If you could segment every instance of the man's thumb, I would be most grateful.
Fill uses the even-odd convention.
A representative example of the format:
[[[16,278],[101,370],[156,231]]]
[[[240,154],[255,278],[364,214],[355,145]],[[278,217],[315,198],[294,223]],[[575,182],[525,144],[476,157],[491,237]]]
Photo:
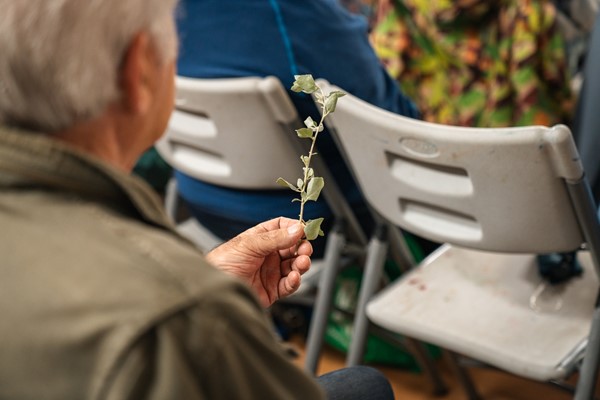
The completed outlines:
[[[287,228],[287,232],[289,236],[293,237],[295,241],[299,239],[300,239],[301,235],[299,234],[303,231],[302,226],[299,221],[297,222]]]
[[[299,241],[303,234],[303,226],[298,222],[287,227],[260,234],[260,240],[255,240],[255,249],[260,252],[266,255],[272,252],[290,248]]]

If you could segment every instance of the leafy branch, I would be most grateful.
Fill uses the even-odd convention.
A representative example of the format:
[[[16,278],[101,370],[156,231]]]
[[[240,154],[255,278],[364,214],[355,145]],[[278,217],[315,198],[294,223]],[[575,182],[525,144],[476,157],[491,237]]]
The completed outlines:
[[[311,74],[295,75],[295,80],[290,90],[296,92],[302,92],[314,96],[316,102],[321,108],[321,117],[319,122],[314,121],[310,116],[304,120],[305,127],[296,130],[298,137],[311,140],[312,141],[308,155],[299,156],[303,165],[302,169],[303,173],[301,178],[298,178],[295,185],[280,177],[276,182],[300,194],[300,197],[292,200],[300,202],[299,220],[304,226],[304,232],[307,239],[312,240],[324,235],[321,227],[324,217],[306,221],[303,219],[305,206],[306,202],[317,200],[324,185],[324,179],[314,175],[314,170],[310,166],[312,157],[317,154],[315,151],[315,146],[318,135],[324,128],[323,122],[327,116],[335,111],[337,100],[346,94],[340,91],[335,91],[325,94],[322,90],[316,83]]]

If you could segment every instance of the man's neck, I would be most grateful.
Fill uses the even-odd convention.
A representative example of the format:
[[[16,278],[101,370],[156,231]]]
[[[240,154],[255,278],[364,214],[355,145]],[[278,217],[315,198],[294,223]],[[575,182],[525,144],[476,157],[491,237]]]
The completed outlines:
[[[120,118],[109,110],[100,116],[89,120],[77,123],[67,130],[53,134],[52,137],[100,159],[126,172],[131,172],[140,155],[149,146],[141,146],[133,140],[136,136],[134,130],[136,129],[135,122],[130,119]]]

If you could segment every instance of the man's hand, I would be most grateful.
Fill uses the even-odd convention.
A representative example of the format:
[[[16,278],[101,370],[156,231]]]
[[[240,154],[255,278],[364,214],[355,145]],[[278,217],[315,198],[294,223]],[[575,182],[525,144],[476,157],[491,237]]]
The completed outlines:
[[[262,304],[266,307],[271,305],[274,301],[292,294],[300,287],[301,275],[309,270],[311,262],[312,246],[307,240],[301,240],[304,233],[301,224],[296,220],[280,217],[260,224],[247,230],[229,241],[217,247],[206,255],[206,259],[215,266],[227,273],[240,278],[250,286],[257,294]]]

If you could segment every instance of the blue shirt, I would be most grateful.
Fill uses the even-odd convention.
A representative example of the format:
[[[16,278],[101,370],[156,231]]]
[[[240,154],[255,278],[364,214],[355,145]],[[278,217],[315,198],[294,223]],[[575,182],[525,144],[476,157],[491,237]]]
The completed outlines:
[[[214,78],[275,75],[289,89],[296,74],[311,74],[316,78],[323,78],[370,103],[393,112],[416,118],[418,114],[413,104],[400,90],[398,86],[386,72],[368,42],[367,23],[364,18],[350,13],[335,0],[182,0],[178,23],[181,46],[177,74],[188,77]],[[252,192],[230,189],[200,182],[181,173],[176,173],[181,196],[196,206],[218,215],[242,219],[252,224],[280,215],[296,218],[298,211],[290,201],[296,194],[287,190],[263,192]],[[317,145],[320,153],[351,203],[361,202],[362,198],[330,136],[325,133],[320,135]],[[319,113],[310,97],[288,91],[302,121],[309,115],[316,119]],[[327,217],[331,213],[323,200],[309,206],[306,218]]]

